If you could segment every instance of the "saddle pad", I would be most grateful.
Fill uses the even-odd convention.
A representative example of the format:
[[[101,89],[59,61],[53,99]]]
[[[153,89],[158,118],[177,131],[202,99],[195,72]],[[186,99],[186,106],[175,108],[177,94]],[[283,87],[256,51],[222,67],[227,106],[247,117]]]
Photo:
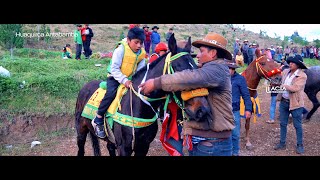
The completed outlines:
[[[96,115],[96,113],[101,102],[106,92],[107,91],[99,87],[93,94],[90,98],[85,106],[81,115],[83,117],[85,117],[89,119],[94,119]]]
[[[258,96],[254,97],[251,97],[251,99],[253,106],[253,110],[252,114],[253,118],[253,122],[256,123],[256,119],[261,116],[261,109],[260,102]],[[241,118],[245,118],[245,106],[243,98],[241,96],[240,101],[240,114]]]
[[[122,84],[120,84],[117,90],[117,93],[115,98],[109,107],[107,111],[107,112],[111,114],[115,114],[119,107],[121,109],[120,103],[123,96],[127,91],[128,89]]]
[[[96,113],[105,94],[107,90],[104,89],[100,86],[93,94],[86,104],[82,113],[81,116],[90,119],[94,119],[96,115]],[[123,84],[121,84],[118,88],[116,97],[113,101],[108,109],[108,111],[110,114],[114,114],[120,106],[120,100],[127,90]]]

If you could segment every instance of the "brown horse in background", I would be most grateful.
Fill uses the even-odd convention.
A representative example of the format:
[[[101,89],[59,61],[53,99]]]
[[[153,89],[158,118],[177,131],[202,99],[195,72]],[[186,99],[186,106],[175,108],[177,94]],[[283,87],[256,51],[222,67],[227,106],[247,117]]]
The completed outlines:
[[[279,68],[280,66],[272,59],[268,59],[266,55],[256,54],[257,58],[248,65],[248,66],[241,74],[246,80],[250,95],[250,97],[255,97],[257,94],[257,88],[261,79],[264,78],[268,80],[273,85],[277,85],[281,84],[281,73],[276,74],[271,77],[268,77],[269,72],[270,72]],[[246,119],[245,124],[245,128],[246,132],[245,136],[246,144],[246,148],[250,151],[253,147],[250,141],[249,135],[250,123],[250,119]]]

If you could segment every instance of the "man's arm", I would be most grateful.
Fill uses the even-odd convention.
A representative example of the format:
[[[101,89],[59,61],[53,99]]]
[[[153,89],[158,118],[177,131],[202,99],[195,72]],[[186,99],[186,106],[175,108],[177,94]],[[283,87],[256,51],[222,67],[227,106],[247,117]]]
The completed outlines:
[[[155,88],[157,89],[161,89],[165,91],[179,91],[195,89],[204,87],[211,88],[217,88],[224,85],[226,83],[225,80],[228,76],[230,76],[229,72],[224,71],[220,66],[214,65],[210,66],[192,70],[185,70],[181,72],[177,72],[173,74],[163,75],[159,78],[155,78]]]
[[[111,72],[110,72],[113,77],[121,84],[126,84],[124,83],[128,80],[127,78],[121,71],[122,60],[124,55],[124,48],[122,44],[121,43],[114,51],[112,57]]]

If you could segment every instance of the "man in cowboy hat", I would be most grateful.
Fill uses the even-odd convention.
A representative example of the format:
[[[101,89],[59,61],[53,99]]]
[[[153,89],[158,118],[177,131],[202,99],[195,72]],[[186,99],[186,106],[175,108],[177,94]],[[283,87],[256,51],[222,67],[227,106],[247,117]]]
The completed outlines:
[[[194,156],[232,156],[232,138],[231,140],[232,131],[235,127],[234,118],[232,111],[231,82],[231,78],[228,66],[226,64],[224,59],[232,60],[232,55],[226,48],[228,41],[222,36],[216,33],[210,32],[203,39],[192,42],[192,45],[200,49],[197,56],[200,65],[200,69],[186,70],[172,74],[162,75],[161,77],[149,80],[139,86],[144,94],[148,95],[153,91],[159,89],[166,91],[186,91],[199,88],[207,88],[209,92],[208,97],[211,112],[205,117],[199,121],[190,120],[184,122],[182,134],[186,137],[191,137],[190,145],[191,145],[192,149],[189,148],[189,155]],[[207,149],[204,151],[200,149]]]
[[[232,131],[232,155],[235,156],[239,156],[240,144],[240,127],[241,123],[240,108],[240,97],[242,97],[244,101],[245,108],[245,115],[246,119],[250,119],[252,111],[252,103],[247,84],[245,78],[236,72],[235,69],[240,67],[237,64],[230,61],[226,61],[227,65],[229,68],[230,73],[231,77],[232,91],[232,105],[233,113],[235,121],[235,126],[236,126]]]
[[[290,112],[292,114],[293,122],[296,132],[297,144],[296,149],[296,153],[300,154],[304,153],[303,140],[302,117],[304,105],[304,90],[307,78],[307,76],[302,69],[307,69],[306,65],[304,64],[301,56],[299,55],[293,57],[288,57],[287,61],[289,64],[289,69],[285,69],[282,74],[282,85],[284,92],[277,95],[277,100],[280,101],[279,109],[280,115],[280,142],[275,146],[274,150],[279,150],[286,149],[286,142],[287,126]]]
[[[153,30],[151,35],[152,53],[156,52],[155,51],[155,48],[158,43],[160,43],[161,38],[159,33],[156,31],[160,28],[157,26],[153,26],[152,29]]]
[[[152,32],[149,31],[149,26],[145,25],[143,27],[144,33],[146,37],[144,42],[145,52],[146,50],[148,57],[149,55],[150,48],[151,42],[151,38]]]
[[[243,54],[244,59],[244,63],[248,64],[248,51],[249,47],[248,40],[244,40],[242,45],[241,50]]]
[[[234,49],[233,54],[234,60],[233,60],[235,63],[235,58],[238,53],[239,50],[240,52],[240,46],[239,41],[241,41],[237,38],[236,37],[233,47],[233,51]]]

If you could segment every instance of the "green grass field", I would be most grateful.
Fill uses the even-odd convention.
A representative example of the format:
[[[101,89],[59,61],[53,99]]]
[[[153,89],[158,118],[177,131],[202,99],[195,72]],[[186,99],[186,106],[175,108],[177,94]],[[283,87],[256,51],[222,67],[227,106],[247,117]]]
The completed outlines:
[[[12,77],[8,78],[0,77],[0,103],[1,109],[11,113],[43,113],[47,115],[64,113],[73,114],[77,95],[81,87],[86,83],[92,80],[105,80],[107,75],[107,66],[109,62],[109,59],[101,59],[103,60],[94,59],[77,61],[73,59],[64,60],[60,58],[61,52],[39,51],[26,49],[22,49],[15,53],[14,59],[7,58],[3,58],[0,62],[1,65],[10,71]],[[96,67],[95,64],[101,64],[101,67]]]

